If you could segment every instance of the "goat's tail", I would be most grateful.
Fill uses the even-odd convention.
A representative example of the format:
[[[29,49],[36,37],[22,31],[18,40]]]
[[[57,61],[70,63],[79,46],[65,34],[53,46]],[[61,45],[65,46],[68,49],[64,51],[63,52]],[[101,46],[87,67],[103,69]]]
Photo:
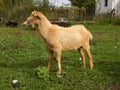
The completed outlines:
[[[93,35],[89,32],[89,36],[90,34],[89,39],[92,40],[93,39]]]

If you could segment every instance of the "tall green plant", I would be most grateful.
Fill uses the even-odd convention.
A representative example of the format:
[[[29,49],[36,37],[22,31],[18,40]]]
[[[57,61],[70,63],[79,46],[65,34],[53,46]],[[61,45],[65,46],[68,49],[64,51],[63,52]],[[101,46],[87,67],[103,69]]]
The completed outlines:
[[[96,1],[94,0],[68,0],[71,1],[72,5],[75,6],[79,7],[81,9],[81,13],[82,15],[81,16],[84,21],[86,21],[87,12],[95,12],[95,5]]]
[[[47,0],[0,0],[0,17],[1,17],[5,18],[3,19],[7,21],[10,20],[14,20],[18,22],[20,22],[28,16],[31,12],[31,11],[35,10],[39,10],[44,12],[49,10],[49,1]]]
[[[16,21],[20,20],[26,16],[27,13],[28,15],[28,12],[32,11],[34,7],[33,2],[33,0],[0,0],[0,7],[1,5],[0,10],[0,17],[3,17],[5,22],[6,19],[6,21],[11,20],[16,20],[14,21],[18,20]]]
[[[88,9],[95,9],[95,0],[68,0],[71,1],[72,5],[75,6],[80,7],[78,8],[84,7]]]

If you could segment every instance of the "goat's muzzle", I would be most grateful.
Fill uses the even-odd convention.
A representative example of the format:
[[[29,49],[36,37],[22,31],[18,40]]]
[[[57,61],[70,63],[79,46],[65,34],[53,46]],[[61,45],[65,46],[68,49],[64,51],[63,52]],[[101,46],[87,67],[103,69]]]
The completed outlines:
[[[28,24],[29,23],[26,21],[21,24],[24,26]]]

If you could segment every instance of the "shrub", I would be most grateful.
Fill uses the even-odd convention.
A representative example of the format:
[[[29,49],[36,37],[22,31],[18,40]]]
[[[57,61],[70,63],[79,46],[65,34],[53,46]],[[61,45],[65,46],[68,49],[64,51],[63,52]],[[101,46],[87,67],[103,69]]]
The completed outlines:
[[[50,79],[50,75],[48,69],[45,67],[37,67],[39,68],[35,68],[37,69],[35,70],[38,77],[43,80],[46,81]]]

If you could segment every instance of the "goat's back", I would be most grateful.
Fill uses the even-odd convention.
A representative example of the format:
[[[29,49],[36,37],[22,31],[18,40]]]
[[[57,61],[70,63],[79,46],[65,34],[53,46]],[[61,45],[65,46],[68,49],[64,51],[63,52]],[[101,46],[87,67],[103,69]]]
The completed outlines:
[[[61,34],[65,34],[63,35],[68,36],[69,34],[73,36],[77,35],[78,34],[82,37],[80,38],[88,37],[90,39],[94,38],[93,37],[91,33],[90,34],[90,30],[89,32],[83,25],[73,25],[73,26],[65,28],[63,27],[55,26],[57,27],[56,31],[57,29],[60,33],[61,31]]]
[[[91,39],[92,35],[83,25],[76,25],[66,28],[57,26],[56,24],[53,29],[54,29],[54,33],[55,33],[53,36],[55,41],[59,44],[61,44],[61,47],[65,50],[71,50],[80,48],[80,46],[81,46],[87,42],[88,44],[90,37]]]

